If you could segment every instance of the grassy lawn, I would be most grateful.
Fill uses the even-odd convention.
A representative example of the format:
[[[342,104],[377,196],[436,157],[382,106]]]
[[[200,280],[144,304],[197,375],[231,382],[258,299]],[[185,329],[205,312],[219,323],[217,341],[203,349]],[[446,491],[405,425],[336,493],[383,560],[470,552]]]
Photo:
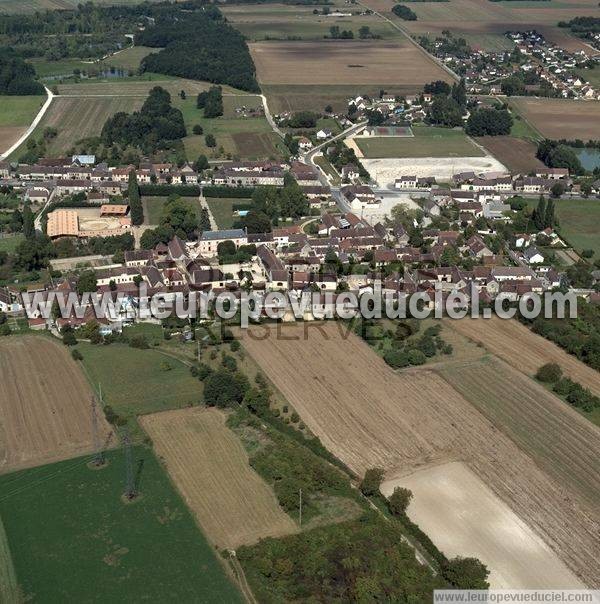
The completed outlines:
[[[515,137],[537,141],[543,138],[526,120],[516,113],[513,113],[513,123],[510,134]]]
[[[189,368],[182,363],[153,349],[143,350],[132,348],[124,344],[115,344],[108,346],[96,346],[80,342],[77,347],[83,355],[83,364],[90,382],[96,390],[101,386],[104,403],[111,405],[118,414],[130,420],[137,415],[190,406],[202,402],[201,385],[190,373]]]
[[[598,233],[598,225],[600,222],[600,201],[596,199],[580,199],[578,200],[561,200],[556,204],[557,214],[560,224],[560,232],[574,248],[578,251],[585,249],[591,249],[595,250],[596,256],[600,256],[600,237]]]
[[[321,155],[322,156],[314,156],[314,162],[329,176],[330,176],[334,185],[340,185],[341,180],[338,174],[333,167],[329,161],[325,156]]]
[[[0,252],[5,251],[3,252],[14,253],[16,249],[19,244],[25,237],[21,234],[14,234],[16,235],[4,236],[0,237]]]
[[[459,32],[458,36],[463,37],[472,48],[477,49],[498,52],[506,50],[512,50],[515,46],[515,44],[505,36],[499,33],[477,33]]]
[[[162,196],[149,196],[143,198],[145,222],[150,225],[158,225],[160,221],[161,216],[164,205],[167,203],[168,197]],[[183,197],[182,199],[188,202],[194,209],[198,218],[200,217],[201,208],[197,197]]]
[[[196,109],[196,95],[189,95],[184,99],[174,95],[173,99],[174,105],[181,109],[189,135],[183,140],[188,158],[195,159],[198,155],[203,154],[209,157],[229,156],[242,159],[254,160],[280,156],[282,143],[275,134],[264,117],[225,117],[231,115],[235,115],[235,106],[256,106],[256,96],[242,96],[238,99],[231,97],[224,97],[224,116],[217,118],[205,118],[202,109]],[[212,134],[216,140],[216,147],[210,148],[206,146],[205,139],[206,134]],[[192,135],[192,129],[194,125],[200,125],[203,129],[203,135]]]
[[[252,203],[251,199],[237,198],[207,198],[207,202],[214,218],[218,225],[219,229],[228,229],[232,228],[234,222],[240,218],[232,214],[237,209],[249,209]]]
[[[108,465],[99,471],[87,467],[88,458],[79,458],[7,475],[0,477],[0,508],[24,601],[55,602],[139,602],[143,601],[220,602],[241,602],[241,597],[226,575],[213,550],[196,525],[191,515],[150,449],[136,446],[132,452],[136,480],[141,496],[132,503],[124,503],[121,497],[124,488],[125,472],[124,454],[121,449],[107,453]]]
[[[596,65],[596,67],[592,69],[582,68],[574,71],[580,77],[590,82],[594,88],[600,87],[600,66]]]
[[[43,104],[46,97],[42,96],[0,96],[0,127],[13,126],[27,126],[31,123]]]
[[[465,135],[463,131],[436,127],[413,127],[414,137],[373,137],[355,138],[356,142],[366,158],[397,158],[420,157],[469,157],[484,156],[483,152]]]

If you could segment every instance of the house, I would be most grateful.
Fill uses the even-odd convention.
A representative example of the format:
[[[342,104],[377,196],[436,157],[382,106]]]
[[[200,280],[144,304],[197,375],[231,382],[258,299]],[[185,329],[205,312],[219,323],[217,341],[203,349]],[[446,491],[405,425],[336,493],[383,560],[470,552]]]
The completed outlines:
[[[125,251],[124,254],[125,265],[129,267],[139,266],[143,266],[153,259],[153,252],[150,250],[134,250],[130,251]]]
[[[298,140],[298,145],[300,150],[305,151],[306,151],[310,150],[313,146],[311,141],[307,138],[303,136],[301,136]]]
[[[204,231],[201,236],[198,243],[199,252],[203,255],[208,256],[215,256],[217,253],[218,244],[225,241],[232,241],[236,247],[247,244],[248,242],[246,231],[242,229],[228,229],[230,230]]]
[[[76,164],[82,166],[94,166],[96,159],[95,155],[73,155],[71,159],[71,163],[75,165]]]
[[[395,189],[413,189],[417,188],[417,176],[402,176],[398,179],[395,179]]]
[[[327,128],[326,128],[319,130],[316,134],[316,138],[319,140],[325,140],[332,137],[333,135],[332,131]]]
[[[536,170],[535,176],[539,178],[546,178],[554,180],[561,179],[569,177],[569,172],[568,168],[543,168]]]
[[[33,203],[45,204],[48,200],[50,196],[50,189],[43,187],[31,187],[26,190],[25,195],[25,199]]]
[[[536,247],[530,246],[524,250],[523,255],[524,260],[529,264],[541,264],[544,260],[544,256],[538,251]]]
[[[353,164],[348,164],[341,167],[341,175],[343,179],[353,180],[358,179],[360,175],[357,167]]]
[[[535,193],[546,192],[550,190],[552,184],[550,180],[548,179],[536,177],[526,177],[516,182],[516,190],[531,193]]]

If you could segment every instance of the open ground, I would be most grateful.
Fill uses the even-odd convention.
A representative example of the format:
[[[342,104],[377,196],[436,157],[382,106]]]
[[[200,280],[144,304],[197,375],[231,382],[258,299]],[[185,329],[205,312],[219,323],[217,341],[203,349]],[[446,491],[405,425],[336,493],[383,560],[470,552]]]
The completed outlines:
[[[283,325],[280,337],[275,336],[275,327],[259,329],[260,336],[269,333],[259,341],[252,329],[242,337],[244,346],[294,407],[307,425],[335,455],[360,476],[368,467],[384,467],[388,478],[397,477],[423,466],[461,460],[525,523],[545,541],[559,558],[588,585],[597,584],[600,571],[598,533],[598,511],[581,494],[545,471],[499,427],[489,420],[447,382],[430,369],[407,370],[395,373],[367,346],[338,323]],[[584,432],[569,456],[557,455],[555,463],[566,464],[586,449],[595,450],[598,446],[598,432]],[[528,570],[531,584],[544,583],[545,568],[543,564]],[[574,416],[564,404],[555,409],[565,427],[573,426]],[[590,488],[597,488],[597,474],[591,467],[586,482]],[[511,562],[505,559],[498,571],[511,574]],[[587,426],[594,427],[583,418],[578,418]]]
[[[506,166],[511,172],[516,173],[526,174],[538,168],[545,168],[544,164],[536,158],[537,147],[533,142],[512,136],[487,136],[477,138],[477,142],[485,147],[489,152]]]
[[[322,111],[327,102],[337,101],[339,107],[349,96],[365,93],[370,90],[383,88],[389,91],[407,94],[420,92],[424,83],[438,79],[449,80],[450,76],[445,71],[409,42],[400,39],[393,41],[324,40],[316,42],[276,41],[251,43],[250,48],[257,70],[257,77],[269,99],[273,99],[273,111],[308,108]]]
[[[45,101],[45,97],[39,96],[0,96],[0,153],[9,149],[19,138],[26,130],[33,120]]]
[[[296,524],[280,507],[272,490],[249,465],[248,455],[236,435],[225,425],[226,415],[220,410],[195,408],[150,415],[141,418],[141,424],[152,439],[156,452],[165,463],[168,472],[190,509],[196,516],[207,537],[219,548],[236,548],[244,544],[251,544],[266,536],[276,537],[297,532]]]
[[[460,130],[431,127],[414,127],[413,131],[414,137],[379,137],[359,136],[354,138],[364,157],[369,159],[380,158],[450,157],[485,157],[485,152]]]
[[[67,348],[44,337],[29,336],[16,338],[4,338],[0,345],[0,472],[38,465],[93,451],[91,401],[92,392],[81,370],[71,358]],[[104,443],[110,433],[110,428],[100,412],[98,419],[100,440]]]
[[[549,363],[557,363],[563,370],[564,374],[589,389],[595,394],[600,396],[600,374],[543,337],[536,334],[516,320],[504,320],[497,317],[493,317],[489,319],[467,319],[447,322],[448,327],[479,343],[489,351],[528,376],[533,376],[542,365]]]
[[[593,101],[581,101],[565,99],[557,99],[526,97],[510,98],[509,104],[524,117],[536,129],[547,138],[556,139],[566,138],[570,140],[579,139],[583,140],[600,139],[600,103]]]
[[[119,602],[164,601],[230,603],[235,604],[243,601],[219,562],[215,551],[202,535],[185,504],[175,490],[151,450],[142,446],[132,448],[135,487],[141,495],[134,502],[126,503],[122,499],[126,473],[125,457],[122,450],[107,452],[108,465],[101,469],[88,468],[89,456],[0,476],[0,514],[3,519],[23,601],[58,602],[84,602],[101,595],[104,601]]]
[[[489,581],[492,588],[512,589],[516,585],[526,585],[530,588],[543,588],[551,585],[583,588],[564,564],[559,560],[542,540],[463,463],[453,462],[422,469],[404,477],[386,481],[381,488],[382,493],[389,497],[397,486],[411,489],[414,499],[407,511],[411,519],[435,541],[439,548],[449,556],[473,556],[485,561],[491,570]],[[531,568],[539,569],[534,577],[530,572]]]

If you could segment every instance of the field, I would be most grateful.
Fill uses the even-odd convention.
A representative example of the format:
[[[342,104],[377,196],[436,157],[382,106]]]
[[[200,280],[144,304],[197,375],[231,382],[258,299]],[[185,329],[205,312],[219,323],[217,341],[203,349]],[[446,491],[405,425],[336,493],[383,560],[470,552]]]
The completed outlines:
[[[358,137],[354,139],[365,158],[378,158],[440,157],[481,157],[485,155],[483,151],[475,145],[462,131],[435,127],[413,127],[414,137]]]
[[[13,254],[19,244],[25,238],[20,234],[14,234],[16,235],[2,236],[0,238],[0,252],[4,251]]]
[[[215,552],[202,535],[188,510],[150,450],[142,446],[132,449],[136,485],[142,495],[132,503],[124,503],[121,497],[124,487],[125,468],[124,455],[121,450],[107,453],[108,465],[99,471],[87,467],[88,458],[80,458],[7,475],[0,477],[0,513],[3,518],[18,580],[25,601],[56,602],[89,602],[98,600],[116,602],[165,601],[198,602],[242,602],[241,598],[218,561]]]
[[[534,333],[526,327],[515,320],[505,320],[494,317],[489,319],[481,319],[449,321],[448,326],[470,339],[480,343],[490,352],[527,375],[533,376],[541,366],[547,363],[557,363],[563,370],[564,374],[588,388],[596,395],[600,395],[600,374],[546,339]],[[524,354],[515,354],[515,346],[518,341],[518,349]]]
[[[77,8],[78,3],[74,0],[27,0],[23,1],[19,0],[0,0],[0,13],[25,13],[42,12],[46,10],[64,10]],[[98,0],[97,5],[111,5],[115,4],[126,5],[137,4],[138,0],[122,0],[118,1],[110,0]]]
[[[59,97],[54,99],[32,136],[38,139],[46,127],[56,128],[58,132],[57,136],[49,142],[47,146],[49,155],[57,156],[66,155],[78,140],[88,137],[99,135],[106,120],[117,112],[129,112],[139,109],[143,102],[143,98],[135,98],[119,97],[111,98],[89,97],[63,98]],[[22,154],[25,148],[25,144],[19,147],[10,157],[17,159]]]
[[[0,517],[0,601],[8,604],[19,601],[16,576],[8,543],[5,530]]]
[[[39,96],[0,96],[0,153],[2,153],[10,148],[19,138],[23,134],[34,118],[45,101],[45,97]]]
[[[477,138],[477,142],[482,145],[493,155],[507,167],[511,172],[516,173],[526,174],[538,168],[543,168],[544,164],[535,157],[537,146],[532,142],[512,136],[487,136]]]
[[[248,209],[252,202],[250,199],[236,198],[207,198],[207,202],[211,212],[220,230],[221,229],[228,229],[232,228],[234,222],[240,218],[234,216],[234,211],[238,208]]]
[[[600,138],[600,103],[560,99],[542,99],[530,97],[510,98],[510,105],[547,138],[558,139],[562,138],[587,140]]]
[[[557,471],[548,473],[499,426],[495,425],[438,374],[426,368],[394,372],[367,346],[338,323],[298,324],[281,327],[280,338],[271,327],[268,337],[260,339],[267,327],[243,334],[243,344],[313,432],[331,452],[360,476],[369,467],[384,467],[388,479],[405,475],[422,467],[461,460],[526,524],[548,544],[557,556],[588,585],[597,584],[600,573],[599,544],[593,536],[598,532],[598,507],[590,505],[577,489],[555,478]],[[561,453],[554,458],[556,464],[572,463],[581,468],[578,458],[584,450],[598,448],[598,433],[582,430],[580,438],[566,459]],[[566,427],[577,421],[578,416],[562,402],[553,409]],[[543,582],[545,563],[529,569],[531,583]],[[597,470],[588,465],[589,474],[584,479],[588,488],[597,488]],[[589,428],[594,428],[583,418],[578,419]],[[559,471],[569,474],[566,466]]]
[[[424,83],[437,79],[450,80],[450,76],[412,44],[399,38],[394,41],[325,40],[317,42],[276,41],[250,43],[250,48],[257,70],[257,76],[274,112],[303,109],[321,110],[329,102],[334,102],[334,107],[341,108],[349,96],[356,94],[375,93],[382,88],[390,92],[406,94],[420,92]]]
[[[409,517],[449,556],[467,555],[476,557],[485,562],[491,570],[489,579],[491,588],[513,588],[517,585],[526,585],[528,589],[556,587],[584,588],[581,584],[541,539],[466,466],[458,461],[423,469],[402,478],[386,481],[382,486],[383,495],[389,496],[397,485],[412,490],[414,501],[408,508]],[[534,576],[530,574],[530,568],[539,568],[541,572]]]
[[[67,348],[44,337],[28,336],[16,338],[4,338],[0,345],[0,473],[41,464],[91,452],[93,448],[91,405],[92,392],[81,370],[72,359]],[[99,432],[101,440],[105,440],[111,429],[100,417]]]
[[[561,200],[556,203],[556,212],[560,222],[560,231],[567,241],[578,250],[591,249],[595,250],[596,256],[600,255],[600,239],[597,226],[600,219],[600,201],[592,199],[574,199],[572,200]]]
[[[217,409],[190,409],[150,415],[141,419],[142,426],[151,438],[157,453],[164,462],[171,478],[209,539],[219,549],[227,548],[234,549],[244,544],[252,544],[267,536],[277,537],[296,532],[296,524],[280,507],[272,490],[255,471],[250,468],[247,454],[238,438],[225,424],[226,415]]]
[[[182,363],[153,349],[143,350],[135,349],[122,344],[116,344],[109,346],[95,346],[79,342],[78,347],[83,356],[83,363],[91,382],[95,388],[101,387],[104,402],[111,405],[116,412],[126,418],[131,418],[137,415],[190,406],[201,402],[201,384],[191,376],[188,368]]]
[[[145,224],[152,225],[157,225],[159,224],[163,208],[168,201],[168,197],[160,196],[146,196],[142,198],[144,209]],[[195,211],[197,216],[199,218],[201,209],[198,198],[196,197],[182,197],[182,200],[186,201]]]

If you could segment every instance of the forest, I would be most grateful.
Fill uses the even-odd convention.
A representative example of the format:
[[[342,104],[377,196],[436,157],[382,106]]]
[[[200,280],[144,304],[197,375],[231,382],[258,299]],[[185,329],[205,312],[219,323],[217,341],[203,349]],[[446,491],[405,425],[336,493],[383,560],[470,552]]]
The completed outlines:
[[[39,83],[34,80],[35,72],[32,66],[24,62],[21,58],[14,56],[0,56],[0,94],[9,95],[41,95],[45,94],[44,87]]]

